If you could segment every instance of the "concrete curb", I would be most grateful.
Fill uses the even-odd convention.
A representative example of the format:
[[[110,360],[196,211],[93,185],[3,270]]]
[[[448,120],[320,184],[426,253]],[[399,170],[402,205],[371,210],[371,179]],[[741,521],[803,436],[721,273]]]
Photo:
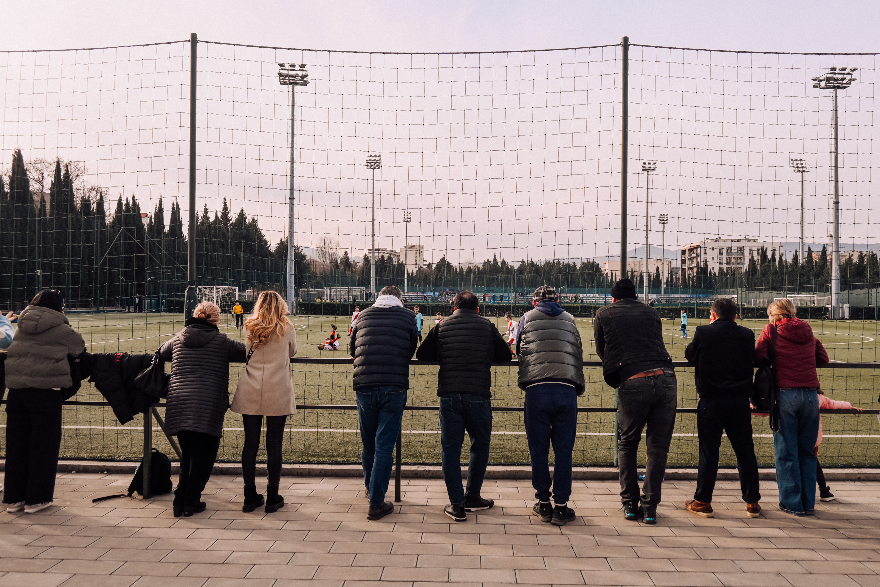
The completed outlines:
[[[87,461],[65,460],[59,462],[58,473],[133,475],[139,463],[128,461]],[[299,477],[362,477],[361,465],[295,464],[284,464],[281,475]],[[880,468],[824,468],[826,479],[838,481],[880,481]],[[531,469],[527,466],[489,466],[486,475],[487,479],[525,480],[531,478]],[[573,479],[603,481],[618,480],[618,469],[607,467],[576,467],[573,471]],[[440,466],[403,465],[402,479],[433,479],[442,478],[442,470]],[[697,469],[667,469],[665,479],[670,480],[696,481]],[[241,465],[236,463],[216,463],[212,474],[241,476]],[[735,481],[739,478],[736,469],[721,469],[718,474],[718,481]],[[759,471],[761,481],[776,481],[776,470],[764,468]],[[257,475],[264,475],[266,471],[265,465],[257,464]],[[172,473],[177,474],[180,467],[175,461],[172,465]],[[1,471],[6,463],[0,463]],[[462,472],[466,477],[466,468]]]

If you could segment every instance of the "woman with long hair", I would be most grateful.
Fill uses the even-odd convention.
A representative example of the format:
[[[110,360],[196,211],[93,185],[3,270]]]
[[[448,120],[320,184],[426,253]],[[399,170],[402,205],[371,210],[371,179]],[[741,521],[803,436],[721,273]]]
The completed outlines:
[[[778,393],[778,431],[774,433],[774,442],[780,511],[797,516],[809,515],[814,511],[817,476],[817,458],[814,453],[820,422],[818,393],[820,386],[816,366],[823,366],[829,363],[828,354],[808,323],[797,318],[795,305],[788,299],[777,299],[768,306],[769,323],[763,330],[757,342],[753,358],[757,366],[768,355],[775,336],[775,354],[774,363]]]
[[[242,415],[245,435],[242,457],[242,465],[244,484],[244,499],[243,512],[251,512],[265,503],[265,513],[273,513],[284,505],[283,497],[278,494],[281,474],[283,436],[287,416],[296,413],[294,389],[290,374],[290,360],[297,352],[295,329],[287,317],[288,307],[283,298],[275,291],[264,291],[259,296],[252,314],[245,323],[246,336],[249,360],[239,379],[231,410]],[[266,419],[266,444],[268,481],[266,498],[256,490],[255,472],[264,415]]]

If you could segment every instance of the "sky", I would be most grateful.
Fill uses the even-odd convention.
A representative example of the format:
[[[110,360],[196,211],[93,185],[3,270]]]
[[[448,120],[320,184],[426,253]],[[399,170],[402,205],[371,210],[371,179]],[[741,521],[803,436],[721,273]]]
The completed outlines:
[[[276,62],[308,63],[312,85],[297,90],[297,243],[310,246],[326,234],[356,255],[368,247],[371,185],[362,161],[366,153],[383,152],[383,168],[376,176],[378,247],[400,248],[404,243],[401,209],[414,210],[407,242],[424,244],[427,260],[479,261],[496,253],[501,258],[605,258],[619,251],[619,46],[623,34],[636,44],[630,54],[630,248],[644,245],[646,184],[638,161],[657,159],[648,218],[668,212],[667,250],[710,236],[794,242],[799,231],[799,185],[788,164],[789,157],[805,157],[813,171],[806,176],[806,241],[827,242],[830,97],[810,88],[809,77],[832,65],[858,65],[860,82],[841,95],[842,181],[842,238],[847,243],[880,243],[872,210],[880,210],[880,194],[873,195],[874,170],[880,166],[880,135],[874,127],[875,56],[794,56],[656,49],[665,46],[702,49],[832,53],[876,52],[880,2],[259,2],[98,2],[6,0],[1,50],[0,91],[0,161],[7,162],[13,148],[22,148],[26,156],[77,160],[90,170],[85,180],[110,189],[111,196],[135,194],[148,209],[161,197],[186,197],[188,43],[193,31],[199,38],[199,205],[217,211],[223,199],[257,217],[273,244],[286,232],[289,147],[289,95],[277,85]],[[179,41],[153,48],[27,54],[20,51],[120,46]],[[441,53],[605,47],[578,50],[450,56]],[[326,51],[436,53],[428,56],[339,54]],[[654,221],[649,240],[657,249],[659,227]],[[265,49],[218,45],[211,42],[259,45]]]

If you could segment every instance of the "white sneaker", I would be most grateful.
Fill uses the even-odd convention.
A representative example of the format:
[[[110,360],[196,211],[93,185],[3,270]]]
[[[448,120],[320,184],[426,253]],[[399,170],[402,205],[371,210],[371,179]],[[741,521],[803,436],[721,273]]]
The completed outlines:
[[[45,509],[53,505],[53,502],[49,501],[51,502],[47,502],[36,504],[28,505],[24,507],[24,512],[29,514],[36,513]]]
[[[6,511],[9,513],[19,513],[23,511],[25,506],[25,501],[20,501],[22,502],[11,503],[7,505]]]

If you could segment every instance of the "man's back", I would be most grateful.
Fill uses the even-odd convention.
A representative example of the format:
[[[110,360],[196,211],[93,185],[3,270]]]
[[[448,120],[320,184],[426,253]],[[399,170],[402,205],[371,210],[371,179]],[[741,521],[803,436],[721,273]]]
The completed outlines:
[[[519,360],[519,387],[525,389],[530,385],[545,382],[561,382],[573,385],[579,395],[583,393],[585,386],[583,371],[583,355],[581,338],[573,317],[562,309],[556,301],[548,302],[542,301],[532,310],[526,313],[521,320],[521,326],[517,349]]]
[[[702,397],[721,395],[749,396],[752,392],[753,368],[752,356],[755,346],[755,335],[752,330],[738,325],[734,320],[719,319],[711,324],[697,327],[695,331],[693,340],[686,349],[685,355],[687,360],[696,364],[695,380],[698,393]]]
[[[672,361],[663,342],[662,323],[656,310],[635,299],[625,298],[616,301],[612,304],[599,309],[594,320],[594,336],[597,354],[603,362],[603,372],[607,383],[613,387],[617,387],[622,379],[626,379],[627,365],[637,365],[630,375],[637,373],[640,369],[638,365],[649,364],[650,369]]]
[[[353,385],[354,389],[370,386],[392,386],[409,388],[409,362],[417,345],[417,336],[414,313],[400,305],[379,305],[380,299],[394,296],[380,296],[376,305],[361,311],[353,327],[350,342],[350,353],[354,360]]]

